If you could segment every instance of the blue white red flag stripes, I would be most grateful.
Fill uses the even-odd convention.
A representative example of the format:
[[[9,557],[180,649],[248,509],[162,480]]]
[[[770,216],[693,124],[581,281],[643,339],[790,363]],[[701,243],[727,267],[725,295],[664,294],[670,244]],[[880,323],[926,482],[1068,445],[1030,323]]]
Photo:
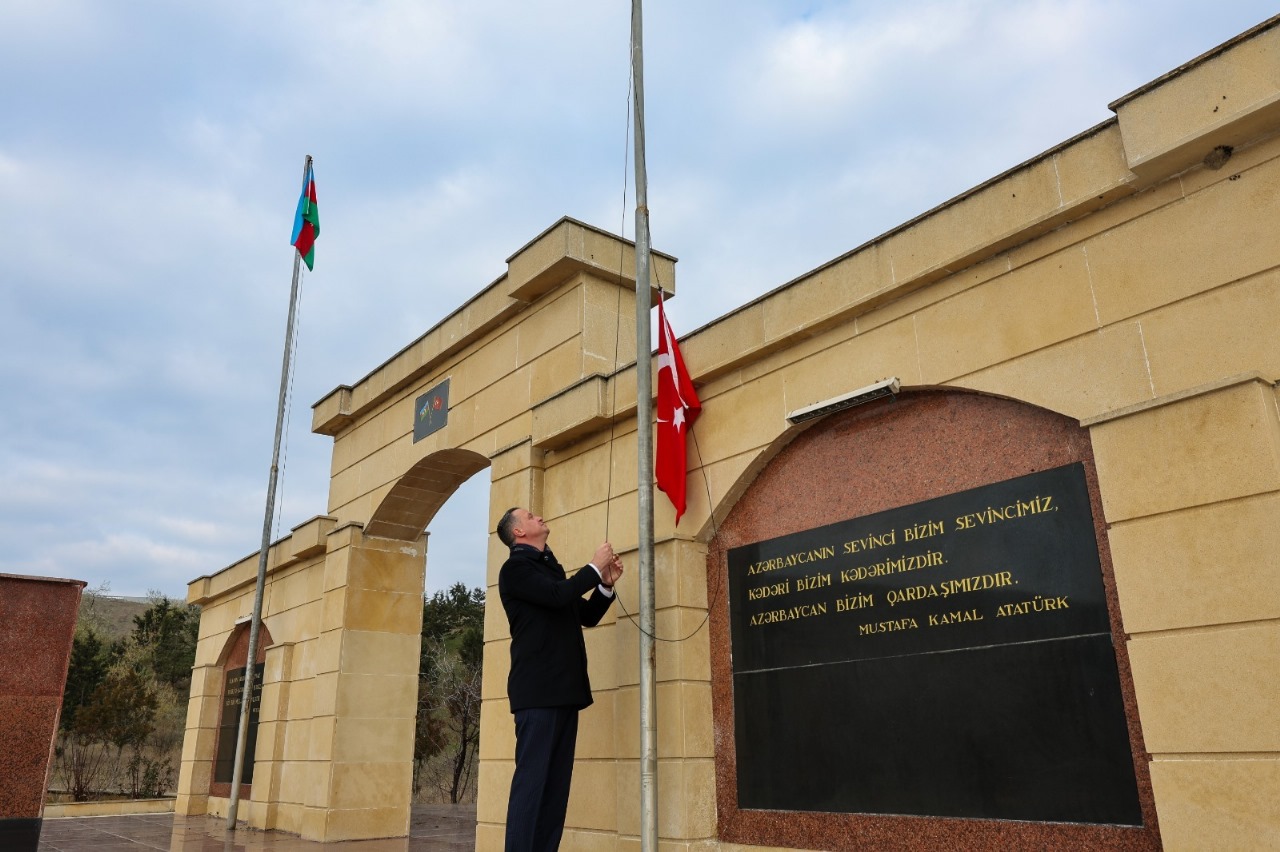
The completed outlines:
[[[320,232],[320,225],[318,217],[318,207],[313,169],[308,157],[301,194],[297,206],[291,240],[309,270],[313,270],[314,256],[314,243]]]

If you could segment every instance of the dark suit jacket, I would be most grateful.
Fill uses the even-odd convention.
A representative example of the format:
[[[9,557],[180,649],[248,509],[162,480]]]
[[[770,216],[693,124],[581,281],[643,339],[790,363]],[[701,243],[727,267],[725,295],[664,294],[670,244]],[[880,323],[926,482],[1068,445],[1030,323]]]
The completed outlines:
[[[567,707],[584,708],[593,702],[587,671],[587,658],[582,628],[597,625],[614,599],[598,591],[599,575],[588,564],[569,578],[549,548],[542,552],[528,545],[516,544],[499,573],[499,593],[509,621],[511,636],[511,667],[508,679],[508,693],[512,712],[533,707]],[[582,598],[590,590],[591,598]]]

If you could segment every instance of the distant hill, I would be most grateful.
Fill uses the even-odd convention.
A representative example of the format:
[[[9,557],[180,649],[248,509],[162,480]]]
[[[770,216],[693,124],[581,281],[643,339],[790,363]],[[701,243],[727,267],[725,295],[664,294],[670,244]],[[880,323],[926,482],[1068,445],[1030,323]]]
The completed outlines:
[[[78,618],[81,623],[89,623],[106,642],[127,637],[134,629],[134,617],[142,615],[152,605],[149,598],[138,598],[110,597],[96,594],[87,591],[82,595]]]

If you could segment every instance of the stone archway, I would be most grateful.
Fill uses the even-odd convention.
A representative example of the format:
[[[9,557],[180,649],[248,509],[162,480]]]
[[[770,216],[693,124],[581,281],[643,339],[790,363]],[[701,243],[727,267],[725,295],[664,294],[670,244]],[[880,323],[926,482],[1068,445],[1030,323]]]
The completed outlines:
[[[427,557],[426,527],[460,484],[490,464],[488,458],[467,450],[442,449],[421,459],[393,483],[365,525],[351,524],[330,535],[325,557],[324,594],[318,649],[314,659],[315,675],[310,692],[311,729],[320,736],[312,750],[327,764],[326,777],[313,806],[303,807],[299,828],[304,837],[329,841],[372,836],[407,835],[410,815],[423,607]]]

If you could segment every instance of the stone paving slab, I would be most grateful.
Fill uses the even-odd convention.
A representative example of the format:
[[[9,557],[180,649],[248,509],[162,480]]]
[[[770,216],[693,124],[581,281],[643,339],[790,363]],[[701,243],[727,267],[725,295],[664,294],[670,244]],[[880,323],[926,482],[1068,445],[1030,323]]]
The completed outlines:
[[[241,828],[234,832],[227,832],[224,819],[207,816],[185,817],[170,813],[91,817],[55,818],[43,820],[38,852],[144,852],[148,850],[166,850],[170,852],[428,852],[475,849],[476,815],[475,805],[420,805],[413,808],[409,837],[329,843],[310,842],[290,833]]]

